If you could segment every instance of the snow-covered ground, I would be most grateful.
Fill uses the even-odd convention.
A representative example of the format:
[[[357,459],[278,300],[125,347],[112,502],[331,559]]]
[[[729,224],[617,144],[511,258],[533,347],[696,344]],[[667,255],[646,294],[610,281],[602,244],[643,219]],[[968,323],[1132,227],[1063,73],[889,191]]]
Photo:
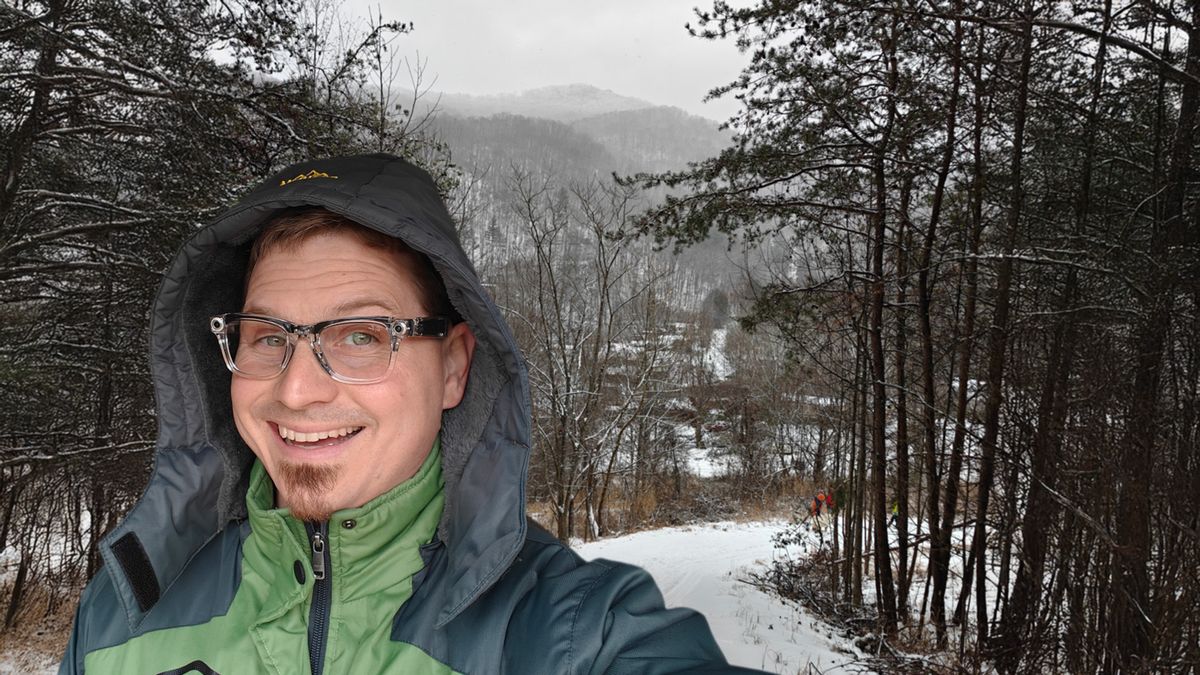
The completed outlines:
[[[858,662],[864,657],[849,640],[834,633],[830,627],[794,604],[785,602],[741,581],[769,566],[774,553],[772,536],[787,524],[782,521],[759,523],[728,522],[659,529],[577,545],[576,550],[587,559],[604,558],[637,564],[650,572],[656,580],[669,607],[690,607],[704,614],[728,660],[734,664],[790,675],[810,672],[808,666],[823,674],[868,672]]]
[[[58,658],[31,651],[15,645],[0,651],[0,675],[56,675],[58,671]]]
[[[713,330],[710,345],[704,356],[703,362],[707,368],[717,380],[728,379],[734,371],[727,357],[725,347],[729,328],[722,327]]]
[[[714,456],[713,450],[691,446],[685,449],[688,471],[693,476],[704,478],[709,478],[728,475],[734,471],[734,458],[727,456]],[[690,427],[683,425],[677,433],[682,438],[690,439],[692,432]]]

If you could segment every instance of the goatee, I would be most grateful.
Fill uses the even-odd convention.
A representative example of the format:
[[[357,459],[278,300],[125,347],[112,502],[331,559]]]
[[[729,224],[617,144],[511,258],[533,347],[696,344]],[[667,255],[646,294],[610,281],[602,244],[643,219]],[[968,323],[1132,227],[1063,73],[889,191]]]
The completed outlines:
[[[279,466],[280,476],[275,479],[277,491],[295,518],[302,521],[317,522],[328,521],[333,511],[326,497],[336,483],[340,470],[340,466],[334,465],[283,462]]]

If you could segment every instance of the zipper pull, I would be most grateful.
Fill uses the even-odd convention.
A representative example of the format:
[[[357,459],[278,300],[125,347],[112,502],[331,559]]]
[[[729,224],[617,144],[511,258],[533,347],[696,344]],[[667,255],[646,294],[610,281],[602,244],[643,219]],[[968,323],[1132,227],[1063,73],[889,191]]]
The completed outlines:
[[[325,539],[319,531],[314,531],[311,538],[312,558],[312,567],[313,575],[315,580],[323,580],[325,577]]]

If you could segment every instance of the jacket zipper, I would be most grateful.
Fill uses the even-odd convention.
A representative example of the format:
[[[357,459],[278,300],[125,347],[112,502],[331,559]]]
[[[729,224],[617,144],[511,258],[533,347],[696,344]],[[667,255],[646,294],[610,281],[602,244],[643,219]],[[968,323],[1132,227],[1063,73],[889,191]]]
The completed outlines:
[[[328,550],[327,523],[323,522],[318,524],[306,523],[305,526],[310,538],[314,583],[308,630],[308,639],[311,675],[322,675],[328,632],[331,601],[330,554]]]

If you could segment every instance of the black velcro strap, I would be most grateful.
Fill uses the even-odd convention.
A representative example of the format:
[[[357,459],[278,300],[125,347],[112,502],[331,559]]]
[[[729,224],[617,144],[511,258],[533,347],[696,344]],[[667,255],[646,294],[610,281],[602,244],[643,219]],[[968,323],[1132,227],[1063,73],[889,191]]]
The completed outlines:
[[[113,544],[112,550],[131,585],[140,610],[145,613],[159,600],[160,594],[158,583],[152,566],[138,537],[132,532],[123,536]]]
[[[190,673],[198,673],[201,675],[220,675],[209,666],[199,659],[178,668],[160,673],[157,675],[186,675]]]

